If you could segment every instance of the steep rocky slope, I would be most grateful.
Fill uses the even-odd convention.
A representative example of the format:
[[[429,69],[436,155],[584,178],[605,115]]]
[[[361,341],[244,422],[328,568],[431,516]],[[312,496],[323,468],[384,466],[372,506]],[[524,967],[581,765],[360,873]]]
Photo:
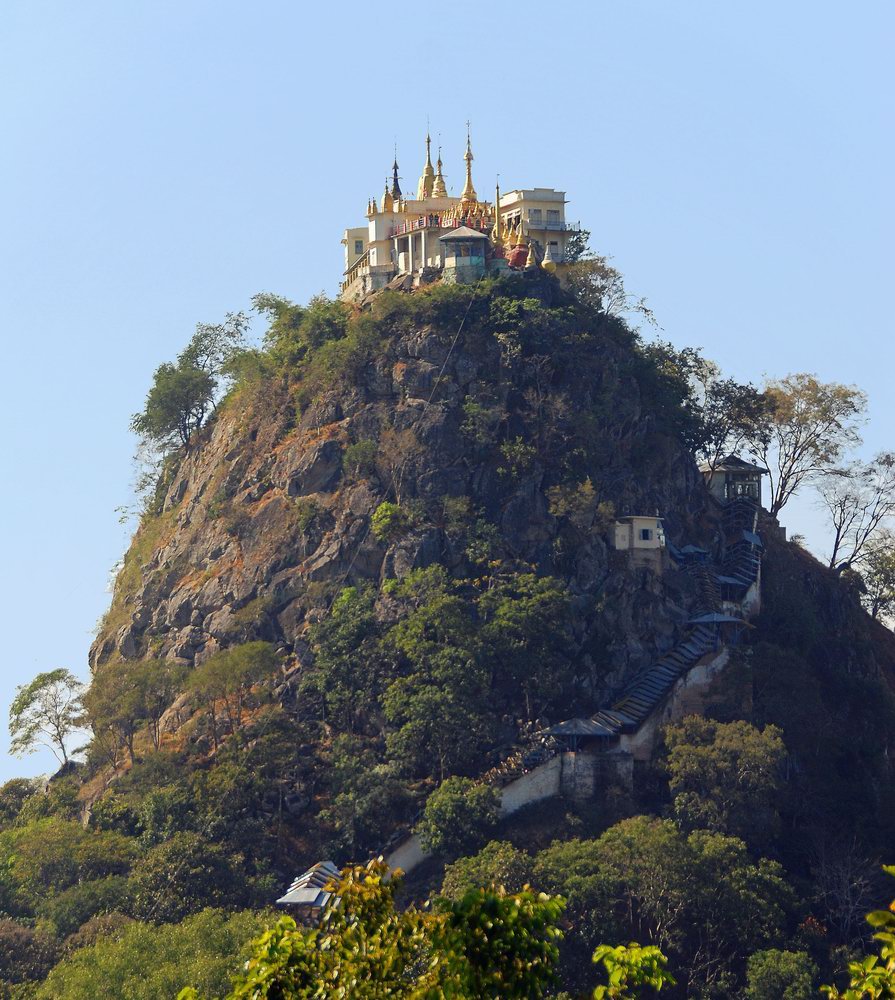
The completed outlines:
[[[471,315],[456,315],[463,293],[441,306],[408,310],[386,300],[377,307],[375,340],[334,385],[324,388],[302,410],[294,382],[284,375],[241,388],[226,402],[214,423],[182,459],[158,514],[144,519],[92,652],[93,665],[117,658],[174,657],[191,664],[226,646],[254,639],[270,640],[300,660],[308,654],[302,636],[342,585],[400,576],[438,561],[457,577],[475,575],[468,555],[470,525],[453,531],[451,501],[466,499],[465,515],[494,542],[494,557],[566,579],[577,601],[576,639],[593,694],[612,686],[668,640],[685,613],[689,583],[612,570],[605,528],[612,513],[662,513],[672,538],[693,539],[706,499],[694,463],[643,391],[641,379],[655,380],[620,323],[605,316],[589,331],[553,283],[543,279],[515,289],[499,303],[513,305],[515,328],[540,327],[527,341],[508,345],[510,323],[495,314],[495,294],[479,292]],[[414,525],[396,541],[379,540],[369,527],[379,503],[396,500],[413,512]],[[592,509],[570,519],[550,514],[550,488],[571,489],[588,479],[595,489]],[[351,462],[359,442],[376,444],[372,459]]]

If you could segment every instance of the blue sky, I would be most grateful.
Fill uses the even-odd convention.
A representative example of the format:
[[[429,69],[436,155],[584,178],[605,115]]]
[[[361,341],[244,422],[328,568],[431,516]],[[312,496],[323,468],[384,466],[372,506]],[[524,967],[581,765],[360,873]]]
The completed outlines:
[[[84,675],[92,628],[108,602],[108,574],[128,542],[114,509],[129,502],[134,442],[127,428],[157,365],[178,353],[197,321],[216,321],[264,289],[298,300],[338,288],[342,228],[360,223],[367,198],[379,194],[397,141],[403,178],[412,187],[421,168],[427,114],[453,189],[461,187],[464,121],[471,119],[477,188],[489,194],[498,170],[503,186],[554,186],[568,191],[568,214],[591,229],[595,247],[614,256],[631,289],[646,296],[669,340],[698,346],[742,380],[803,370],[864,387],[872,401],[867,450],[894,447],[891,320],[893,119],[895,6],[880,2],[690,2],[426,3],[413,6],[188,0],[148,2],[5,0],[0,38],[0,322],[4,331],[0,394],[5,450],[0,508],[5,564],[0,590],[3,641],[0,711],[4,717],[16,684],[60,664]],[[807,496],[787,509],[783,520],[821,550],[822,523]],[[0,741],[0,777],[45,771],[51,758],[5,759]]]

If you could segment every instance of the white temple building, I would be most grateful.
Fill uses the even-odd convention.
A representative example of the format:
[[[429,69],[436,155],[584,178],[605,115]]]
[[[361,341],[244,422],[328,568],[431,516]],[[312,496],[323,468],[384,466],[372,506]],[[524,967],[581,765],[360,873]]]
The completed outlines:
[[[379,202],[374,198],[367,203],[367,225],[346,229],[342,241],[345,251],[345,268],[341,289],[343,299],[357,301],[399,279],[417,284],[422,277],[440,275],[446,280],[466,280],[479,269],[462,265],[466,257],[501,262],[495,269],[543,265],[548,269],[563,260],[569,235],[580,227],[567,224],[565,217],[566,193],[550,188],[516,189],[503,194],[497,188],[493,202],[480,200],[472,180],[473,153],[468,135],[465,155],[465,184],[459,197],[447,194],[440,149],[434,167],[431,158],[431,138],[427,133],[425,162],[414,197],[405,196],[400,186],[397,156]],[[476,233],[487,241],[476,248]]]

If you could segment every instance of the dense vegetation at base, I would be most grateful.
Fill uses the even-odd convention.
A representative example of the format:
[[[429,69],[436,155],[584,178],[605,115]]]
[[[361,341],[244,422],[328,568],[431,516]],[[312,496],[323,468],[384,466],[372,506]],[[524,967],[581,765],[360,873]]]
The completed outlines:
[[[878,867],[895,838],[895,707],[885,675],[895,664],[890,634],[867,619],[847,578],[824,569],[795,544],[769,538],[763,614],[714,693],[708,716],[667,731],[659,761],[638,771],[633,792],[612,786],[592,809],[554,803],[499,822],[493,792],[473,780],[536,721],[583,714],[600,706],[621,597],[587,591],[579,556],[588,537],[604,535],[636,475],[647,481],[706,435],[680,357],[660,346],[646,345],[616,316],[546,279],[513,278],[474,289],[437,286],[415,295],[383,294],[364,312],[320,299],[303,308],[267,295],[256,303],[272,323],[263,349],[228,356],[232,388],[214,409],[212,381],[193,379],[196,351],[178,361],[199,400],[183,423],[177,365],[170,367],[143,428],[167,442],[100,635],[114,636],[126,621],[150,556],[174,527],[167,492],[185,455],[221,421],[277,408],[286,436],[321,399],[351,393],[371,360],[399,336],[432,328],[500,369],[461,404],[461,431],[471,464],[494,465],[495,507],[508,501],[537,467],[557,530],[546,561],[536,566],[513,554],[494,511],[471,495],[422,494],[405,474],[408,459],[426,448],[413,434],[375,426],[345,447],[341,461],[346,483],[376,483],[384,499],[370,513],[370,533],[386,547],[436,527],[445,543],[441,559],[380,584],[309,584],[305,666],[299,671],[272,635],[258,634],[267,597],[240,608],[242,640],[192,666],[159,658],[151,643],[126,660],[112,654],[99,664],[85,704],[94,733],[83,764],[67,765],[48,785],[14,780],[0,790],[0,973],[7,996],[70,999],[92,996],[162,997],[190,983],[205,997],[223,993],[289,873],[323,856],[359,860],[380,849],[391,831],[413,823],[442,860],[417,873],[403,892],[457,906],[469,889],[496,883],[515,893],[527,884],[567,900],[557,988],[577,997],[598,981],[590,958],[598,943],[660,944],[679,983],[662,996],[800,1000],[838,977],[865,940],[864,910],[885,898]],[[237,537],[246,522],[222,483],[205,513]],[[328,516],[311,498],[294,499],[295,530],[310,531]],[[183,718],[176,733],[163,733],[160,720],[176,701]],[[206,353],[240,325],[202,332]],[[676,510],[671,527],[699,531],[698,517]],[[622,453],[617,440],[635,419],[642,425]],[[632,603],[653,600],[644,587]]]

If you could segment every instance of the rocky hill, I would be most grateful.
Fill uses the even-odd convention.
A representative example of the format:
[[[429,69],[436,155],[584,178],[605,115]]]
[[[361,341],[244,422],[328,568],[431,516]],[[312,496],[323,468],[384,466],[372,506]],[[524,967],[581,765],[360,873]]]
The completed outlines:
[[[633,340],[620,322],[604,316],[589,331],[554,282],[544,278],[513,289],[511,297],[461,290],[451,297],[409,308],[386,297],[372,306],[373,338],[328,387],[297,401],[303,384],[286,373],[234,391],[204,435],[185,453],[157,512],[144,520],[118,582],[112,607],[92,648],[92,665],[153,655],[193,664],[220,649],[255,639],[268,640],[300,662],[307,657],[306,631],[343,585],[403,577],[412,570],[440,562],[455,579],[476,576],[480,569],[468,554],[474,532],[488,535],[489,558],[562,579],[575,599],[576,669],[596,695],[620,681],[665,641],[686,612],[687,584],[612,571],[605,529],[614,514],[661,513],[671,538],[697,533],[707,500],[695,465],[657,405],[656,376],[635,351]],[[376,537],[370,518],[383,501],[407,508],[410,522],[398,538]]]

